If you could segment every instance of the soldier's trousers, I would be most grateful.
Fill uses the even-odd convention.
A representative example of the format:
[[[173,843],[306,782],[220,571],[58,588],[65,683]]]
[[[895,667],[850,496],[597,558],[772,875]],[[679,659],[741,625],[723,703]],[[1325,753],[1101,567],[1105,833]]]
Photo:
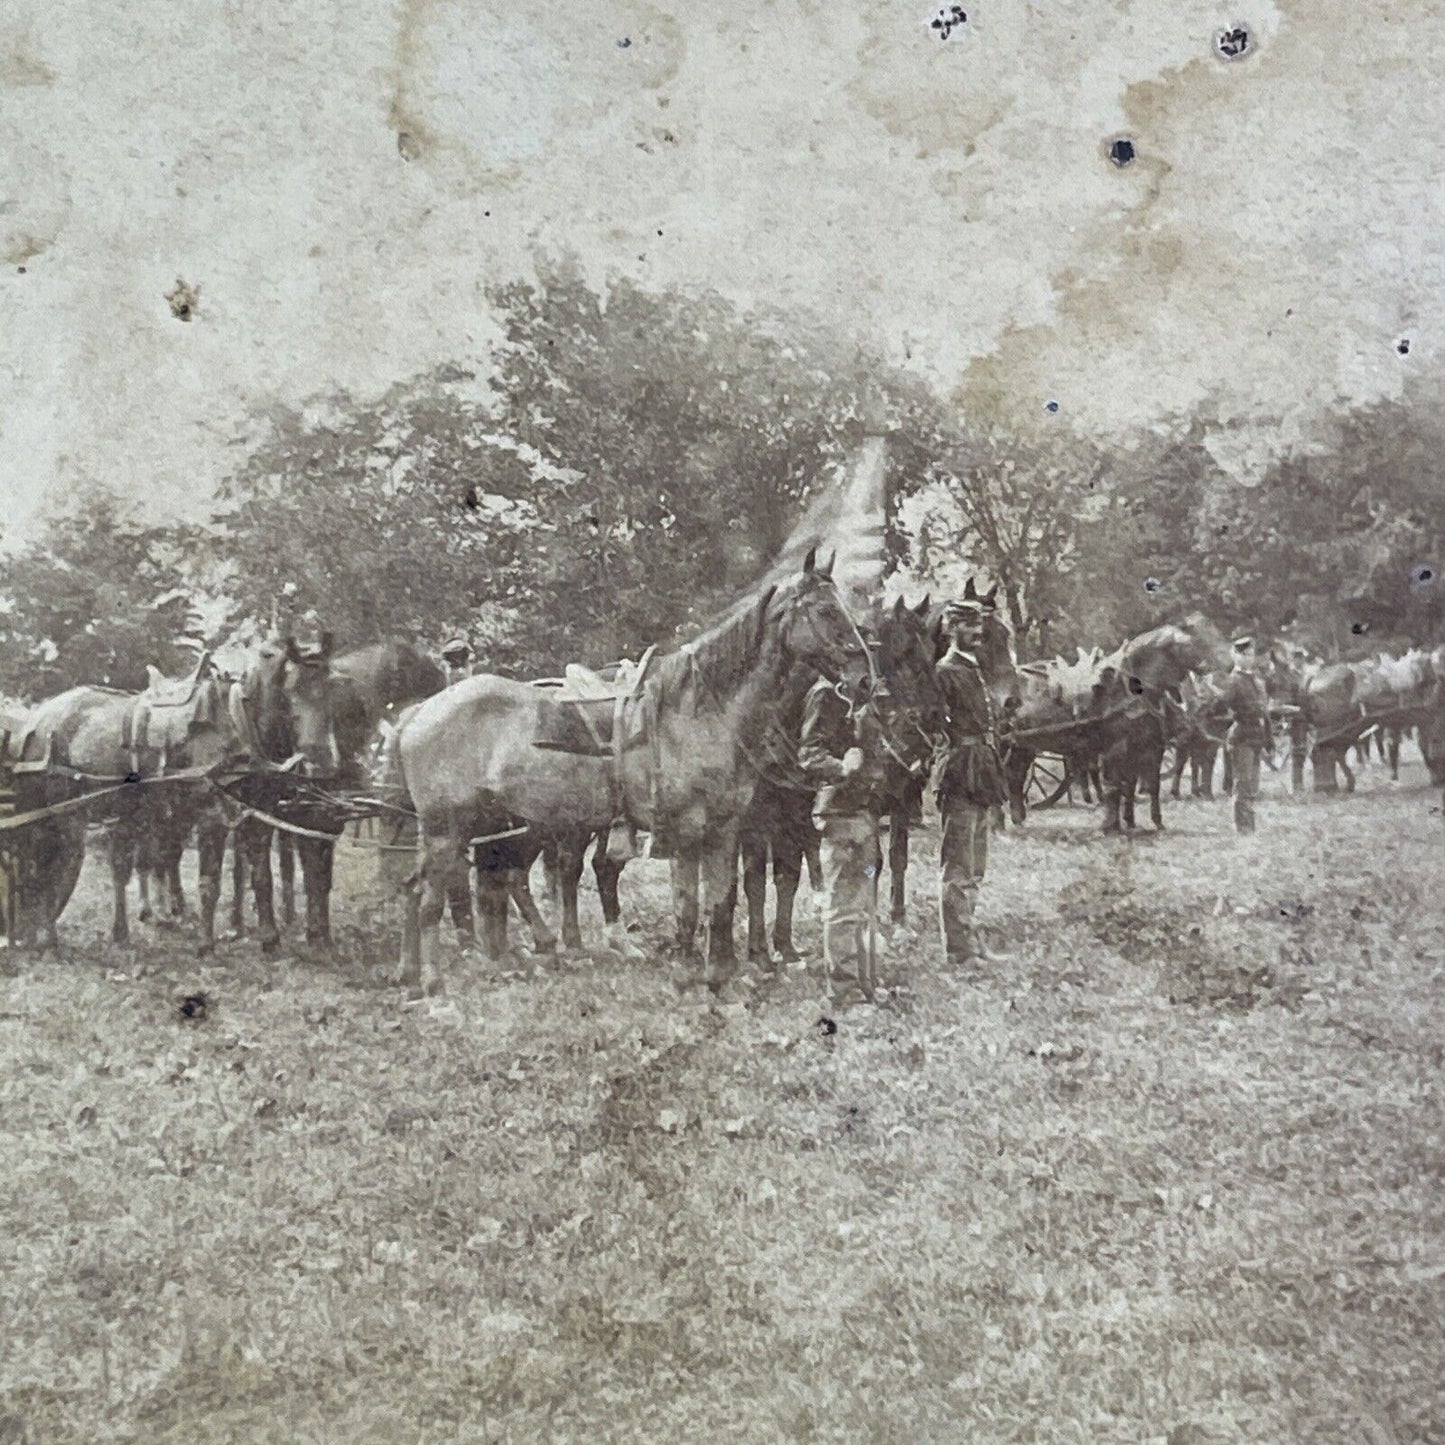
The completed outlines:
[[[942,811],[942,835],[940,851],[940,917],[945,954],[949,963],[958,964],[976,956],[979,950],[974,918],[979,892],[987,864],[990,808],[962,802],[949,802]]]
[[[1234,775],[1234,793],[1233,812],[1236,831],[1240,833],[1252,833],[1255,828],[1255,803],[1259,790],[1262,748],[1257,744],[1233,743],[1229,745]]]
[[[876,820],[869,814],[825,815],[817,820],[821,832],[820,855],[824,894],[824,952],[828,976],[834,988],[862,981],[867,961],[868,933],[876,903],[878,871],[881,861]]]

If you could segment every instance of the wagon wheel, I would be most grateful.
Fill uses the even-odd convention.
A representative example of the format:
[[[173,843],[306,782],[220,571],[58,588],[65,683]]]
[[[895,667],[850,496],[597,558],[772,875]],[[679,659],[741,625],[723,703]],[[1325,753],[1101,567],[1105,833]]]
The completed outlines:
[[[1177,743],[1172,741],[1167,743],[1161,756],[1160,769],[1160,778],[1166,781],[1172,778],[1178,759],[1180,749]]]
[[[1050,754],[1042,754],[1035,757],[1030,767],[1025,787],[1025,799],[1029,809],[1046,809],[1057,803],[1068,792],[1069,780],[1067,764],[1061,756]]]

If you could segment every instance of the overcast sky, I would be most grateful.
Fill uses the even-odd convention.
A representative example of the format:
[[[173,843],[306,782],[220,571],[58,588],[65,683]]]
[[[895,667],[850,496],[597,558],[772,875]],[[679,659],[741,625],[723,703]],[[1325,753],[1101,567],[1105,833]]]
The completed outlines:
[[[1185,3],[1181,0],[963,0],[968,22],[942,42],[927,4],[738,0],[664,8],[626,0],[332,0],[6,0],[0,23],[0,521],[11,535],[90,478],[133,493],[148,515],[202,514],[255,408],[340,386],[365,395],[444,360],[476,357],[492,335],[482,285],[526,270],[535,247],[574,250],[592,272],[715,286],[744,304],[800,305],[831,317],[927,371],[977,417],[1040,423],[1046,401],[1091,434],[1116,436],[1210,397],[1233,419],[1229,458],[1245,479],[1270,450],[1310,440],[1331,408],[1389,393],[1441,351],[1445,7],[1432,0]],[[1226,64],[1212,50],[1216,30],[1243,19],[1253,35],[1244,59]],[[195,320],[174,320],[164,296],[178,276],[201,288]],[[1138,159],[1120,170],[1105,155],[1114,136],[1131,137]]]

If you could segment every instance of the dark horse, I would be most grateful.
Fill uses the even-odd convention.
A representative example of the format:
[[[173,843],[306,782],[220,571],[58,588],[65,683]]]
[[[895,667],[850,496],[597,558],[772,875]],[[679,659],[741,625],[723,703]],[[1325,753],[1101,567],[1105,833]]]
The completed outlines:
[[[1163,826],[1160,804],[1160,774],[1165,746],[1178,715],[1178,689],[1185,678],[1199,669],[1225,670],[1229,661],[1228,645],[1215,626],[1196,615],[1183,624],[1161,626],[1134,637],[1100,661],[1086,728],[1100,755],[1105,805],[1104,832],[1134,827],[1134,798],[1140,781],[1149,795],[1151,820],[1157,829]]]
[[[835,679],[867,670],[867,651],[828,574],[809,553],[800,575],[730,615],[707,633],[655,662],[618,716],[611,717],[609,749],[558,747],[557,739],[577,707],[548,697],[546,690],[499,676],[474,676],[423,704],[399,733],[398,754],[406,787],[422,823],[423,857],[416,946],[408,959],[407,978],[429,993],[441,987],[435,939],[449,883],[465,867],[473,838],[495,838],[517,829],[598,831],[622,814],[649,831],[671,856],[678,945],[692,952],[701,922],[709,983],[720,984],[733,966],[730,893],[736,874],[737,830],[755,784],[746,758],[779,688],[799,660]],[[499,860],[504,869],[531,863],[540,840],[525,855]]]
[[[906,925],[906,880],[911,829],[920,819],[927,770],[943,728],[940,696],[938,713],[925,711],[916,716],[905,733],[904,755],[887,758],[881,796],[881,814],[889,819],[890,922],[896,926]],[[983,679],[1001,719],[1013,715],[1019,704],[1020,677],[1011,630],[996,607],[997,583],[985,593],[978,593],[971,577],[965,585],[964,599],[979,601],[983,607],[977,659]],[[927,620],[936,688],[936,664],[948,650],[950,638],[944,633],[941,610]]]
[[[78,811],[68,816],[59,815],[26,823],[0,838],[0,905],[6,935],[13,945],[33,946],[38,934],[44,933],[46,946],[59,953],[57,921],[72,893],[83,864],[85,845],[84,814]],[[43,765],[51,744],[31,727],[29,709],[6,706],[0,709],[0,783],[8,790],[12,815],[36,812],[69,796],[75,790],[69,781],[58,777]],[[15,769],[28,759],[31,767]]]
[[[804,699],[819,675],[808,663],[799,663],[786,680],[752,751],[757,782],[739,831],[744,893],[748,907],[748,960],[767,967],[797,958],[792,936],[794,902],[814,830],[811,810],[816,787],[801,771],[797,758]],[[914,609],[900,599],[861,625],[873,653],[880,690],[868,713],[888,771],[879,794],[903,832],[902,866],[906,867],[908,797],[919,773],[927,767],[942,720],[941,694],[934,669],[935,640],[926,597]],[[777,895],[770,947],[766,928],[765,903],[769,860]],[[901,899],[902,869],[895,862],[894,882]]]
[[[395,641],[371,644],[334,658],[331,634],[324,634],[318,647],[303,649],[290,637],[265,643],[232,693],[232,710],[253,754],[267,765],[237,790],[243,801],[303,831],[293,836],[306,894],[306,936],[308,944],[328,947],[331,941],[329,908],[335,844],[348,817],[334,795],[365,784],[369,747],[380,722],[389,710],[439,692],[446,682],[440,669],[409,643]],[[263,953],[276,953],[281,942],[274,911],[270,859],[272,826],[254,816],[237,825],[237,845],[244,853],[251,880]]]

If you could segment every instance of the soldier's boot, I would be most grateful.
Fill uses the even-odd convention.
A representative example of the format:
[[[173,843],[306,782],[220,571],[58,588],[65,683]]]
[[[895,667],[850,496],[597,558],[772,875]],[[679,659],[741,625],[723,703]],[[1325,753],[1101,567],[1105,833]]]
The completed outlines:
[[[966,972],[991,964],[1007,961],[1011,955],[989,948],[976,922],[977,898],[976,890],[970,890],[967,895],[967,915],[961,938],[949,949],[948,963]]]

